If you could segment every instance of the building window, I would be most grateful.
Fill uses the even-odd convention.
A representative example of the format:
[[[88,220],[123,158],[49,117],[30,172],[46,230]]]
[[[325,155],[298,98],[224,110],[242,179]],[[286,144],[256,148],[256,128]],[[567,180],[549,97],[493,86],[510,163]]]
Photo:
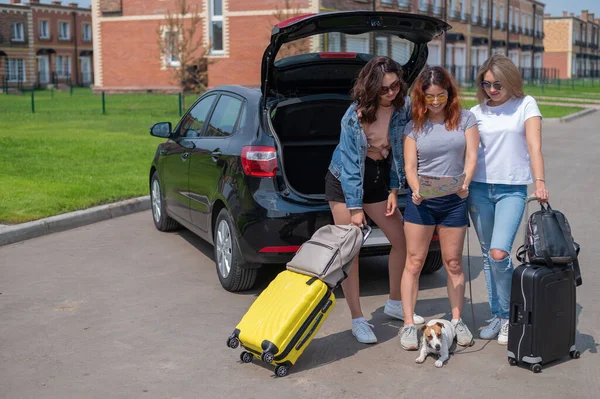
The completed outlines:
[[[173,67],[180,67],[179,50],[179,36],[178,32],[174,31],[165,31],[163,35],[165,44],[164,48],[165,52],[164,56],[165,60],[165,65]]]
[[[12,41],[20,42],[24,42],[25,41],[24,32],[24,24],[21,22],[15,22],[13,23],[12,24]]]
[[[6,73],[8,82],[26,82],[25,75],[25,63],[24,59],[7,59],[6,68]]]
[[[519,19],[520,21],[519,15],[519,11],[518,9],[514,9],[514,19],[513,17],[515,27],[518,32],[519,26]]]
[[[70,77],[71,73],[71,58],[70,56],[66,56],[58,55],[56,58],[56,69],[57,77],[60,78],[66,78]]]
[[[502,6],[500,6],[499,11],[499,16],[500,28],[504,28],[504,7]]]
[[[370,40],[369,34],[362,34],[356,35],[346,36],[346,51],[350,52],[363,53],[369,54],[370,43],[369,38]]]
[[[327,51],[332,52],[340,52],[341,50],[341,34],[338,32],[331,32],[327,34]]]
[[[409,5],[409,0],[398,0],[398,5],[402,7],[408,7]]]
[[[210,31],[211,49],[211,53],[222,53],[224,49],[223,46],[223,19],[222,4],[222,0],[211,0]]]
[[[472,22],[475,23],[477,22],[479,14],[479,7],[478,0],[472,0],[471,5]]]
[[[427,0],[419,0],[419,10],[422,11],[427,11]]]
[[[82,29],[83,37],[83,41],[90,41],[92,40],[91,25],[89,24],[83,24],[83,31]]]
[[[381,36],[377,36],[379,37],[376,37],[376,54],[382,56],[388,56],[388,37]]]
[[[70,40],[70,24],[66,22],[59,22],[59,40]]]
[[[484,25],[488,25],[486,23],[488,15],[487,12],[487,4],[485,0],[484,0],[481,5],[481,17]]]
[[[466,20],[466,13],[465,0],[460,0],[459,3],[459,8],[460,15],[462,20]]]
[[[40,39],[48,39],[50,38],[49,29],[49,25],[48,21],[44,20],[42,20],[40,21],[39,30],[39,35]]]

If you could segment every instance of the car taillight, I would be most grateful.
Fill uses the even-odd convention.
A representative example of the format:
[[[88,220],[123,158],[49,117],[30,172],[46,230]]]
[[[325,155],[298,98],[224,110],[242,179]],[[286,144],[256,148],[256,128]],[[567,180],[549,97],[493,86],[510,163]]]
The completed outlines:
[[[243,170],[246,175],[254,177],[274,177],[277,170],[277,157],[275,148],[266,146],[246,146],[242,148],[241,157]]]

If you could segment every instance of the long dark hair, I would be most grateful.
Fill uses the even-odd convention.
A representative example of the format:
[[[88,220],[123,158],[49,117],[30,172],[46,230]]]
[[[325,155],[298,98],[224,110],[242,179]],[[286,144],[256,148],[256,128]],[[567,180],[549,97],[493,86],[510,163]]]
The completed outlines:
[[[439,86],[448,92],[448,99],[444,109],[446,118],[445,123],[446,130],[454,130],[458,128],[461,111],[457,86],[451,74],[445,69],[436,65],[435,67],[425,68],[420,74],[412,87],[411,94],[411,98],[413,129],[416,132],[422,132],[427,116],[428,108],[425,99],[426,96],[425,91],[433,85]]]
[[[380,92],[383,79],[386,73],[396,73],[400,82],[400,89],[396,97],[391,103],[397,108],[402,108],[405,103],[405,98],[407,91],[407,86],[403,78],[403,74],[402,70],[395,61],[388,57],[384,56],[378,56],[373,58],[362,68],[351,92],[353,100],[358,102],[358,107],[357,111],[361,117],[361,122],[368,123],[372,123],[377,120],[376,115],[379,105]]]

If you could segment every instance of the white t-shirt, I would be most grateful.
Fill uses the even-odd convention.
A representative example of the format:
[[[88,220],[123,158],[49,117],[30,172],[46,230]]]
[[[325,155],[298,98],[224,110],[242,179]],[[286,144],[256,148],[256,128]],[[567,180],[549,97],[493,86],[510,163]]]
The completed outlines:
[[[525,121],[533,117],[542,117],[534,97],[529,96],[522,98],[512,98],[498,106],[488,106],[486,102],[473,107],[471,111],[477,119],[480,136],[480,144],[478,154],[477,168],[472,181],[493,184],[525,185],[532,183],[529,153],[528,152],[525,131]]]

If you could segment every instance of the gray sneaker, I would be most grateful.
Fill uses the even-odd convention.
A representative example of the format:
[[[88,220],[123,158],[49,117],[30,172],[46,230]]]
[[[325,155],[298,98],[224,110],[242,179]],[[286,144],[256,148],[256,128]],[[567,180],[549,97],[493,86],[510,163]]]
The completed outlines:
[[[470,346],[474,344],[473,338],[472,334],[464,322],[460,318],[455,325],[457,344],[461,346]]]
[[[417,351],[418,347],[417,328],[413,325],[409,325],[402,328],[400,335],[400,344],[403,349],[410,351]]]

